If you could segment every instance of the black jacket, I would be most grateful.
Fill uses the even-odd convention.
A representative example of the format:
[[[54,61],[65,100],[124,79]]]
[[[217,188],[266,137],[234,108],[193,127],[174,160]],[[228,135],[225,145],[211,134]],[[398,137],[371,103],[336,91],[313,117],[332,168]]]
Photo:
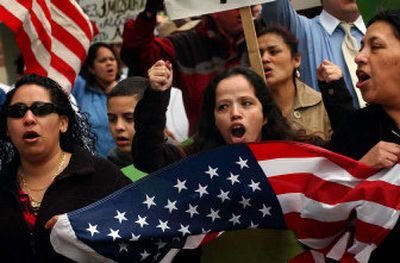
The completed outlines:
[[[72,211],[85,206],[100,199],[130,183],[129,179],[123,175],[117,167],[107,160],[92,156],[90,153],[76,146],[73,150],[70,162],[61,174],[57,176],[52,185],[47,189],[43,198],[41,207],[38,213],[35,228],[30,232],[23,216],[22,209],[19,199],[17,189],[16,172],[18,165],[10,165],[0,172],[0,205],[1,209],[0,218],[0,262],[16,262],[20,263],[31,262],[71,262],[68,259],[56,253],[51,246],[49,238],[50,231],[44,229],[44,225],[52,216]]]
[[[333,151],[350,157],[357,160],[361,159],[367,152],[381,140],[400,144],[400,131],[399,129],[391,118],[380,105],[370,105],[362,109],[358,110],[346,118],[340,128],[333,134],[328,148]]]

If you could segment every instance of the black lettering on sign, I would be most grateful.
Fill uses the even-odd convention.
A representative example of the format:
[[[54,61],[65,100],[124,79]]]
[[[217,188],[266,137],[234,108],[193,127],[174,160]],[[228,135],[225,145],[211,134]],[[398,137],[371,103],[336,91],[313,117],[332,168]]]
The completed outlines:
[[[115,40],[121,37],[124,24],[127,18],[137,14],[144,9],[147,0],[78,0],[78,3],[82,6],[83,10],[96,24],[101,32],[101,35],[96,36],[96,40],[100,41],[102,40],[106,41],[110,41]]]

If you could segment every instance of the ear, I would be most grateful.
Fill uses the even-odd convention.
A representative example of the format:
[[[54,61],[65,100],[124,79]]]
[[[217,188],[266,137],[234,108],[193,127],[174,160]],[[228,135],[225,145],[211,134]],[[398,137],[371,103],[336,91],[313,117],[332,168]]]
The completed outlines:
[[[296,54],[294,57],[294,61],[295,67],[296,69],[300,67],[301,63],[301,56],[300,54]]]
[[[64,133],[66,132],[68,128],[69,120],[67,116],[65,115],[60,115],[60,125],[59,127],[60,133]]]

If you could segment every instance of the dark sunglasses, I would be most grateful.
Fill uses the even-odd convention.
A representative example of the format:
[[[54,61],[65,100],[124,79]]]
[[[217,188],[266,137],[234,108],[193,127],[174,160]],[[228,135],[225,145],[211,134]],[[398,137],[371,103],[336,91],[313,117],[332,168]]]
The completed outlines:
[[[56,108],[54,104],[46,102],[35,102],[30,106],[25,105],[27,104],[21,103],[16,103],[7,107],[6,112],[6,116],[12,118],[20,118],[24,117],[27,111],[29,110],[36,116],[45,116],[49,114],[54,113],[56,112]]]

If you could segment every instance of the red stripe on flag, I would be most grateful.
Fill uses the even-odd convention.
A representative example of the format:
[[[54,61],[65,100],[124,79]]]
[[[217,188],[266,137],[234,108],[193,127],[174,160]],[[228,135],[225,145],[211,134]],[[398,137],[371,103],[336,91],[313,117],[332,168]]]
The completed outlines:
[[[18,30],[22,27],[22,21],[20,20],[15,16],[7,9],[1,5],[0,6],[0,21],[1,21],[9,28],[13,31],[15,32]]]
[[[60,42],[68,49],[72,52],[80,59],[82,65],[86,57],[86,50],[82,43],[60,25],[54,22],[52,23],[53,31],[53,36]]]
[[[296,142],[268,142],[266,143],[252,143],[248,145],[250,149],[254,154],[258,160],[282,158],[282,152],[285,152],[285,158],[292,158],[323,157],[335,163],[340,166],[355,177],[362,178],[366,178],[375,174],[378,170],[368,166],[362,164],[352,159],[329,151],[312,145]]]
[[[283,194],[294,193],[301,193],[310,198],[314,200],[328,204],[336,204],[340,203],[340,200],[353,188],[332,182],[326,181],[312,174],[304,173],[299,173],[295,174],[282,175],[270,177],[268,179],[277,195]],[[354,197],[353,201],[354,200],[359,200],[359,198]],[[347,199],[346,197],[346,201],[352,201],[352,199]],[[333,188],[336,191],[332,191]]]
[[[82,13],[78,10],[77,10],[75,5],[70,2],[72,1],[68,0],[52,0],[52,4],[62,11],[62,12],[77,24],[86,35],[87,39],[89,39],[89,43],[91,41],[93,36],[90,24],[84,17]]]
[[[207,233],[202,240],[199,245],[203,245],[213,240],[218,237],[219,233],[217,232],[213,232],[211,233]]]
[[[385,229],[384,227],[371,224],[364,222],[360,220],[357,220],[356,225],[356,231],[355,235],[356,239],[362,242],[367,243],[371,243],[378,244],[388,235],[391,230],[389,229]]]
[[[76,75],[73,68],[63,60],[55,54],[53,53],[52,55],[51,66],[66,77],[69,81],[71,83],[73,83],[75,80]]]
[[[288,213],[284,215],[286,224],[289,229],[296,229],[296,235],[298,239],[309,239],[307,238],[316,239],[321,239],[331,237],[337,234],[348,224],[349,220],[346,220],[334,222],[322,222],[314,219],[306,218],[301,217],[299,213]]]

